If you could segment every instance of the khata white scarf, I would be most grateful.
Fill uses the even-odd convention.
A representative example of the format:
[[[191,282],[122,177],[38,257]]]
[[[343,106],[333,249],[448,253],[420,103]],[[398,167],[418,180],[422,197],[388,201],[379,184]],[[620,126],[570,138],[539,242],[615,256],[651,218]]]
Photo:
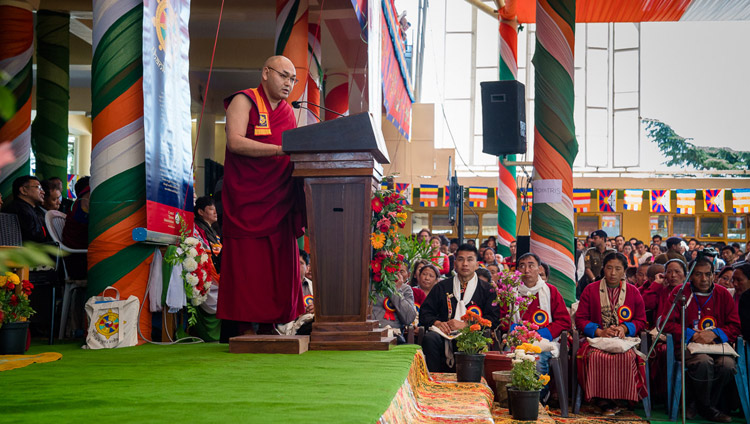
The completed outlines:
[[[463,294],[463,298],[461,295],[461,283],[458,275],[454,276],[453,281],[453,294],[457,301],[457,305],[455,309],[453,318],[460,320],[463,315],[466,314],[467,309],[466,305],[470,303],[478,283],[478,279],[475,272],[473,276],[469,281]]]
[[[523,284],[518,287],[519,294],[525,297],[532,295],[536,295],[539,301],[539,305],[540,309],[546,312],[549,318],[549,322],[552,322],[551,300],[551,296],[549,287],[539,275],[535,286],[530,288]],[[516,313],[513,318],[515,323],[520,323],[521,321],[520,315]]]

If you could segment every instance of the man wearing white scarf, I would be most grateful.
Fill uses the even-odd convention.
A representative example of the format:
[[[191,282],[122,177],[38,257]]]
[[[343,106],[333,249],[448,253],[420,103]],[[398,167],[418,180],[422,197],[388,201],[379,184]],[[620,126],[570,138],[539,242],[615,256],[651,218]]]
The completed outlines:
[[[428,329],[434,327],[446,335],[467,325],[461,318],[470,310],[491,321],[493,328],[497,326],[499,320],[498,307],[492,305],[496,295],[490,291],[491,286],[487,283],[478,279],[475,272],[478,266],[478,252],[474,246],[464,244],[459,247],[456,253],[455,268],[457,276],[439,281],[432,289],[420,308],[420,325]],[[422,345],[428,367],[431,372],[445,372],[450,370],[453,365],[451,359],[455,346],[454,342],[445,343],[445,339],[438,332],[428,331],[425,335]]]

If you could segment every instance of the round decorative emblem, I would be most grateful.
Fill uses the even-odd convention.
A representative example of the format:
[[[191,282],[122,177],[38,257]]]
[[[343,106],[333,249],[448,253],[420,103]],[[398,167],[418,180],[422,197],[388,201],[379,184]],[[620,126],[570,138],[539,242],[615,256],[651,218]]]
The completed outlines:
[[[716,321],[713,317],[709,316],[702,318],[699,322],[699,330],[703,330],[716,327]]]
[[[632,320],[632,311],[628,306],[622,305],[624,306],[619,307],[617,311],[619,320],[622,322],[628,322]]]
[[[115,313],[110,309],[108,312],[100,316],[95,325],[96,331],[104,336],[108,339],[112,336],[118,333],[119,329],[119,315]]]
[[[303,298],[304,304],[308,306],[312,305],[314,299],[312,295],[305,295]]]
[[[482,312],[480,308],[476,305],[472,305],[467,308],[467,312],[472,312],[479,316],[481,319],[482,315]]]
[[[536,311],[535,311],[532,317],[534,323],[540,327],[544,327],[548,325],[549,321],[549,316],[546,311],[542,310],[538,310]]]

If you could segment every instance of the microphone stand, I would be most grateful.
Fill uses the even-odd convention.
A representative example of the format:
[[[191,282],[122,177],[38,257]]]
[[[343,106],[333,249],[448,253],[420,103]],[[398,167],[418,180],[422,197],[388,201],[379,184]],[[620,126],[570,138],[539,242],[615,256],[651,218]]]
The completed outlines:
[[[681,345],[680,349],[681,353],[681,391],[682,413],[682,423],[685,424],[686,420],[686,394],[685,371],[686,330],[685,318],[686,304],[686,300],[683,292],[685,287],[688,283],[694,268],[697,261],[693,261],[685,280],[682,284],[674,299],[670,308],[664,319],[655,338],[655,341],[648,352],[647,359],[650,358],[659,338],[662,333],[678,302],[681,304]],[[666,401],[671,402],[671,398]]]
[[[298,104],[294,105],[293,103],[293,107],[297,109],[304,109],[308,111],[320,122],[322,122],[321,118],[314,112],[309,108],[304,106],[303,106],[297,102],[296,103]]]

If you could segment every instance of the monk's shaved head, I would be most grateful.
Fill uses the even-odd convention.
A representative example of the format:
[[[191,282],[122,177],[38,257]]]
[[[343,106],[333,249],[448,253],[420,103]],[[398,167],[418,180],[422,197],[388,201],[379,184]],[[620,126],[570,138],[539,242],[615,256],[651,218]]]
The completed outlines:
[[[280,101],[288,98],[297,80],[296,75],[297,71],[292,61],[285,56],[277,55],[268,58],[265,62],[262,70],[261,83],[266,95],[271,103],[273,108]]]
[[[265,62],[263,66],[266,67],[278,67],[282,65],[287,65],[294,66],[290,59],[282,55],[275,55],[277,56],[272,56],[268,58]]]

